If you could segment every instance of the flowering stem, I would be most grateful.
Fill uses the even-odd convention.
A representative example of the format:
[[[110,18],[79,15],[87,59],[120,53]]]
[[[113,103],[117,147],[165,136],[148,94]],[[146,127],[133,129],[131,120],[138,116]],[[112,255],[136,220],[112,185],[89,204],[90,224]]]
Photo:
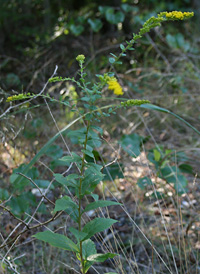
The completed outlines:
[[[78,228],[81,233],[82,228],[81,227],[81,210],[82,186],[83,175],[84,171],[85,163],[85,158],[86,154],[84,153],[83,152],[81,167],[80,175],[79,188],[78,206]],[[85,274],[84,265],[83,253],[82,248],[82,241],[80,241],[80,256],[82,269],[82,273]],[[86,150],[87,143],[88,139],[88,134],[90,126],[90,122],[89,120],[87,125],[86,132],[86,133],[84,145],[84,150]]]

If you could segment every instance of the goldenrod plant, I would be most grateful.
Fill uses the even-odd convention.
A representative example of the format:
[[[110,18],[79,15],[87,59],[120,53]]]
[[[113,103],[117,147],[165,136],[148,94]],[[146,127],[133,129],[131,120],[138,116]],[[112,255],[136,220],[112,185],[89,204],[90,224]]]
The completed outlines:
[[[126,95],[122,83],[120,83],[112,69],[115,64],[122,64],[121,60],[128,50],[134,50],[133,46],[136,41],[153,28],[160,26],[162,22],[173,20],[184,20],[194,16],[193,12],[186,12],[175,11],[171,12],[161,12],[156,17],[152,17],[146,21],[137,34],[133,34],[133,38],[124,45],[120,44],[121,52],[118,56],[114,54],[109,59],[111,66],[111,70],[102,75],[98,74],[95,83],[91,83],[86,74],[84,65],[86,58],[83,54],[78,55],[76,59],[79,65],[79,79],[72,78],[52,77],[48,82],[70,81],[77,85],[80,91],[80,101],[76,104],[70,103],[67,106],[70,110],[78,112],[80,116],[75,122],[82,121],[85,126],[77,131],[68,131],[68,136],[75,136],[81,149],[78,153],[73,152],[69,155],[63,157],[59,160],[67,166],[74,164],[77,171],[66,176],[59,173],[54,173],[54,179],[61,185],[72,190],[73,196],[69,193],[56,200],[53,212],[54,216],[64,211],[68,213],[75,224],[68,229],[74,237],[72,239],[59,233],[55,233],[48,229],[42,232],[37,233],[33,237],[48,243],[53,246],[59,248],[72,252],[75,254],[80,264],[80,273],[86,274],[92,265],[97,262],[102,262],[109,258],[113,258],[119,254],[113,253],[97,253],[95,243],[92,239],[95,234],[110,228],[117,220],[106,218],[96,218],[89,220],[84,216],[88,211],[103,207],[113,206],[111,205],[120,206],[120,204],[115,201],[99,200],[98,195],[94,194],[95,189],[104,177],[103,171],[104,166],[96,162],[93,150],[101,144],[101,140],[99,136],[103,134],[103,129],[98,125],[102,117],[108,117],[116,113],[116,109],[121,108],[138,106],[173,114],[167,110],[150,104],[149,100],[140,100],[136,99],[128,100],[119,96],[120,103],[107,106],[99,107],[98,103],[102,98],[102,92],[106,89],[113,92],[116,96]],[[7,102],[37,97],[37,95],[28,93],[11,96],[7,98]],[[94,200],[83,207],[83,201],[86,197]],[[81,102],[81,113],[79,110],[79,102]],[[30,167],[35,163],[32,160]],[[56,99],[45,96],[51,100]],[[184,122],[182,118],[175,116],[178,118]],[[18,183],[21,178],[17,177]],[[88,157],[93,160],[88,161]],[[192,128],[194,128],[186,122]]]

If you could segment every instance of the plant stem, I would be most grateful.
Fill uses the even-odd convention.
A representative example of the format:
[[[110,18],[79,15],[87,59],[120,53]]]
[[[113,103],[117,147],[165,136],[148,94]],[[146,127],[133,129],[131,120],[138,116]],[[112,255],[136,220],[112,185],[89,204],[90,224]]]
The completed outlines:
[[[80,232],[82,230],[81,225],[81,199],[82,194],[81,193],[82,189],[82,185],[83,175],[85,164],[85,158],[86,154],[84,153],[83,153],[81,166],[80,177],[79,189],[78,206],[78,215],[79,213],[78,220],[78,228]],[[85,274],[84,266],[84,262],[82,248],[82,241],[80,241],[80,256],[82,269],[82,273]],[[86,149],[88,138],[88,134],[90,126],[90,121],[88,121],[86,132],[86,134],[84,144],[84,150]]]

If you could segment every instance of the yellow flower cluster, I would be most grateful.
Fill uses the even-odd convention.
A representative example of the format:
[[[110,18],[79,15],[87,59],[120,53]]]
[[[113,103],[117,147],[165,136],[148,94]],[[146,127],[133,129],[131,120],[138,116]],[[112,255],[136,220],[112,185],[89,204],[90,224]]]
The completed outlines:
[[[32,96],[34,96],[29,93],[26,94],[20,94],[11,96],[6,99],[6,102],[9,102],[19,100],[30,98]]]
[[[78,62],[82,62],[83,63],[85,59],[85,57],[82,53],[80,56],[79,54],[76,58],[76,59]]]
[[[122,88],[115,77],[109,77],[108,82],[107,80],[108,88],[109,90],[113,90],[114,94],[119,95],[123,95],[124,93],[122,90]]]
[[[125,107],[134,106],[139,106],[143,104],[149,104],[150,102],[151,101],[147,100],[133,99],[129,100],[128,100],[124,102],[121,102],[121,105]]]
[[[182,20],[187,19],[193,16],[194,16],[194,12],[185,12],[177,11],[174,11],[170,12],[164,12],[160,13],[161,16],[165,15],[167,19],[178,20]]]

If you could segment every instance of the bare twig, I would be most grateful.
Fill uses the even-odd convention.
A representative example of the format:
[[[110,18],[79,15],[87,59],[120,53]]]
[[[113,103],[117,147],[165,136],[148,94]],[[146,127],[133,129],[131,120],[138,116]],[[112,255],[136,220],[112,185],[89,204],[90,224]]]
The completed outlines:
[[[31,98],[18,104],[13,106],[11,105],[0,115],[0,119],[13,109],[16,108],[17,108],[22,105],[31,101],[41,95],[45,90],[49,82],[50,81],[47,81],[44,86],[42,90],[39,92],[40,93]],[[55,73],[56,74],[58,67],[59,66],[56,66],[54,71],[51,77],[50,78],[54,77]]]
[[[34,183],[34,185],[39,191],[42,197],[48,201],[50,203],[55,206],[55,203],[50,200],[43,194],[41,190],[33,180],[29,177],[19,172],[15,174],[18,174],[29,180],[33,185]]]
[[[7,208],[1,205],[0,204],[0,208],[1,208],[6,211],[18,221],[25,225],[27,228],[28,230],[29,228],[29,227],[24,221],[17,217]]]
[[[63,212],[64,211],[60,211],[59,213],[57,212],[48,220],[44,222],[33,226],[28,229],[27,228],[22,231],[19,233],[11,240],[7,243],[4,244],[0,246],[0,249],[3,248],[8,245],[12,243],[17,240],[20,236],[28,231],[29,231],[33,229],[38,228],[47,224],[53,221],[59,217]]]
[[[11,269],[14,273],[19,274],[21,274],[13,267],[15,266],[11,263],[12,262],[7,259],[4,259],[5,263],[7,264],[9,269]],[[1,258],[2,258],[1,254],[0,257]],[[1,267],[0,269],[1,271]],[[4,271],[3,273],[5,273]]]
[[[101,140],[102,138],[108,145],[112,147],[112,148],[115,152],[117,154],[114,160],[110,162],[107,164],[103,165],[102,170],[101,168],[101,172],[104,168],[106,168],[111,165],[117,162],[120,154],[121,146],[119,148],[117,152],[108,142],[103,136],[101,136]]]

